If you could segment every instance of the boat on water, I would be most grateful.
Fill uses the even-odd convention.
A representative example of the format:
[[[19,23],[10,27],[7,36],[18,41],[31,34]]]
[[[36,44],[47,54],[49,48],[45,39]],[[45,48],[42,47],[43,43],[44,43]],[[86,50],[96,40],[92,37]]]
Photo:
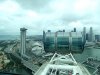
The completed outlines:
[[[49,62],[47,62],[41,66],[39,70],[34,74],[37,75],[91,75],[87,69],[81,64],[77,63],[72,54],[71,53],[66,55],[63,55],[55,53]]]

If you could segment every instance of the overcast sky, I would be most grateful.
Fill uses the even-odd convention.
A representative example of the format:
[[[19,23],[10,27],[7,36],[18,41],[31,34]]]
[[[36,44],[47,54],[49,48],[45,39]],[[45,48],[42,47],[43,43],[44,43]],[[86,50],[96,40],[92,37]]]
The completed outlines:
[[[96,33],[100,33],[99,29],[100,27],[100,0],[0,0],[0,35],[5,34],[5,35],[7,34],[16,35],[20,34],[19,28],[20,29],[22,27],[26,27],[28,30],[28,34],[42,34],[42,31],[50,29],[54,31],[54,30],[58,30],[65,29],[66,31],[70,30],[74,27],[75,27],[79,30],[82,30],[83,27],[87,27],[87,29],[92,26],[95,32]]]

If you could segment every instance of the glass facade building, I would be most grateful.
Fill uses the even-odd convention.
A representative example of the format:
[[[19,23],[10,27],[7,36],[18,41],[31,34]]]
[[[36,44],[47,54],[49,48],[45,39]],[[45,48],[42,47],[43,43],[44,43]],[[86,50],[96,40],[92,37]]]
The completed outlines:
[[[56,32],[45,32],[45,34],[43,34],[44,38],[43,41],[44,39],[44,48],[46,52],[59,52],[57,53],[61,52],[59,53],[73,52],[82,52],[84,48],[83,40],[82,33],[73,32],[69,32],[60,31]]]

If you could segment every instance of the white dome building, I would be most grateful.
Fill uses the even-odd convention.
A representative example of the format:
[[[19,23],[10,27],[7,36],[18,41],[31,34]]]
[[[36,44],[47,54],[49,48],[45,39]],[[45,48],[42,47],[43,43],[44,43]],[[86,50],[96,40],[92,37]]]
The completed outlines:
[[[39,56],[40,55],[44,53],[43,43],[38,41],[34,43],[33,44],[32,53]]]

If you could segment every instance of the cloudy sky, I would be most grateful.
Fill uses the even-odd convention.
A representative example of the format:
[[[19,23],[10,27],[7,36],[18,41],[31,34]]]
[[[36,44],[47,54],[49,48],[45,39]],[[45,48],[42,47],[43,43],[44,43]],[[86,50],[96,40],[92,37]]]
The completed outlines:
[[[64,29],[67,31],[72,29],[73,27],[77,27],[78,30],[82,30],[83,27],[87,27],[88,30],[91,25],[94,29],[95,33],[99,33],[100,35],[99,27],[100,29],[100,20],[99,22],[100,16],[100,0],[0,0],[0,35],[5,34],[12,34],[10,35],[20,34],[19,31],[20,33],[19,29],[22,27],[26,27],[28,30],[28,34],[42,34],[42,31],[45,30],[51,29],[52,31]]]

